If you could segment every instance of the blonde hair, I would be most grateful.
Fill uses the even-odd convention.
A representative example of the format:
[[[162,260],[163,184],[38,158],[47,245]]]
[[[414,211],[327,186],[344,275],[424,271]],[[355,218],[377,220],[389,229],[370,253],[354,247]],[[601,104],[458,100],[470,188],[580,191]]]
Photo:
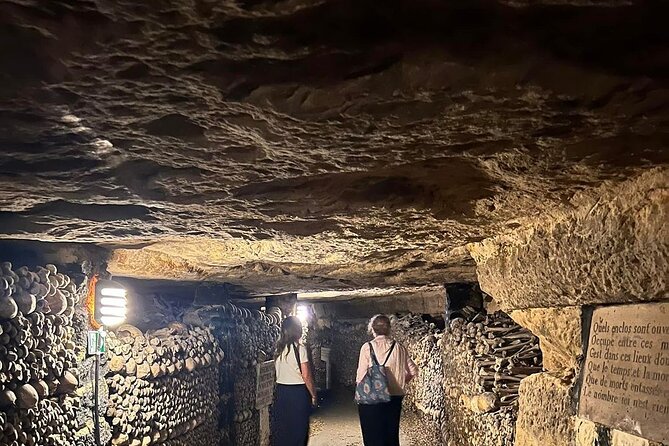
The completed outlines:
[[[391,322],[389,317],[383,314],[377,314],[371,318],[368,327],[368,331],[371,335],[376,336],[389,336],[391,332]]]

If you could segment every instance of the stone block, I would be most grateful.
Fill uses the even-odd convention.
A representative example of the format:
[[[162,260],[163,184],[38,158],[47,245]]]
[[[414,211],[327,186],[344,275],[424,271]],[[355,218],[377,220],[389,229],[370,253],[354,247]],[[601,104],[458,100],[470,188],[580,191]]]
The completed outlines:
[[[527,308],[541,308],[595,304],[652,301],[666,298],[669,266],[669,185],[669,170],[657,169],[616,185],[606,184],[596,191],[575,197],[570,205],[543,216],[518,229],[503,235],[467,245],[477,264],[477,273],[482,290],[491,295],[505,311]]]
[[[573,400],[570,393],[571,388],[560,379],[547,373],[538,373],[530,376],[522,380],[519,392],[519,407],[518,418],[516,423],[515,446],[573,446],[575,435]]]
[[[611,436],[611,446],[651,446],[649,440],[638,437],[618,430],[613,430]]]
[[[594,423],[588,420],[576,416],[575,421],[575,442],[576,446],[597,446],[601,444],[600,428]]]
[[[543,365],[546,370],[565,376],[572,374],[577,369],[580,358],[583,354],[582,335],[582,311],[580,307],[564,307],[562,308],[542,308],[512,311],[510,315],[516,322],[532,331],[540,340],[540,344],[543,356]]]

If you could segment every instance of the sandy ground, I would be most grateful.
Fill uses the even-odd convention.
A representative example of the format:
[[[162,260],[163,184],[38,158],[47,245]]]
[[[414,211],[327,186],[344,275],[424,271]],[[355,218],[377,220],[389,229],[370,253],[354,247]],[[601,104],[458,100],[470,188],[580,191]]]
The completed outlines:
[[[353,401],[353,392],[345,390],[337,390],[329,397],[312,417],[311,428],[311,437],[309,442],[309,446],[363,446],[356,405]],[[405,435],[401,435],[401,442],[402,446],[414,446]]]

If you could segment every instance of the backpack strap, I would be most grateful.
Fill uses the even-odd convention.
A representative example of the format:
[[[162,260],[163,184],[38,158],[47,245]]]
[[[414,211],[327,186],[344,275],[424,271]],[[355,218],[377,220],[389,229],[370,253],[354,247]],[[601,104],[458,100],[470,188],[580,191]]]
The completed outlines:
[[[301,367],[301,363],[299,350],[298,346],[294,343],[292,345],[294,349],[294,352],[298,367],[299,368]]]
[[[383,364],[383,366],[385,366],[389,359],[392,353],[394,348],[395,348],[396,342],[397,341],[393,341],[393,342],[390,349],[389,350],[385,360]]]
[[[377,359],[373,348],[371,342],[368,343],[369,346],[371,357],[373,365],[379,365],[379,363]]]

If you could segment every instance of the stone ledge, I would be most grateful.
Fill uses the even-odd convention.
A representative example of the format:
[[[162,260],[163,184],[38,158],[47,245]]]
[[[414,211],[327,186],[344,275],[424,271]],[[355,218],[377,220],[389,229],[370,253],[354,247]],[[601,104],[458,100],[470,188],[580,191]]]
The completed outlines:
[[[659,300],[667,297],[667,272],[669,268],[669,227],[666,223],[669,219],[669,168],[657,168],[621,183],[604,185],[594,193],[583,194],[572,199],[573,206],[546,215],[528,227],[524,227],[504,235],[467,246],[476,262],[479,281],[483,290],[494,297],[504,310],[546,307],[578,306],[587,304],[620,303]]]

